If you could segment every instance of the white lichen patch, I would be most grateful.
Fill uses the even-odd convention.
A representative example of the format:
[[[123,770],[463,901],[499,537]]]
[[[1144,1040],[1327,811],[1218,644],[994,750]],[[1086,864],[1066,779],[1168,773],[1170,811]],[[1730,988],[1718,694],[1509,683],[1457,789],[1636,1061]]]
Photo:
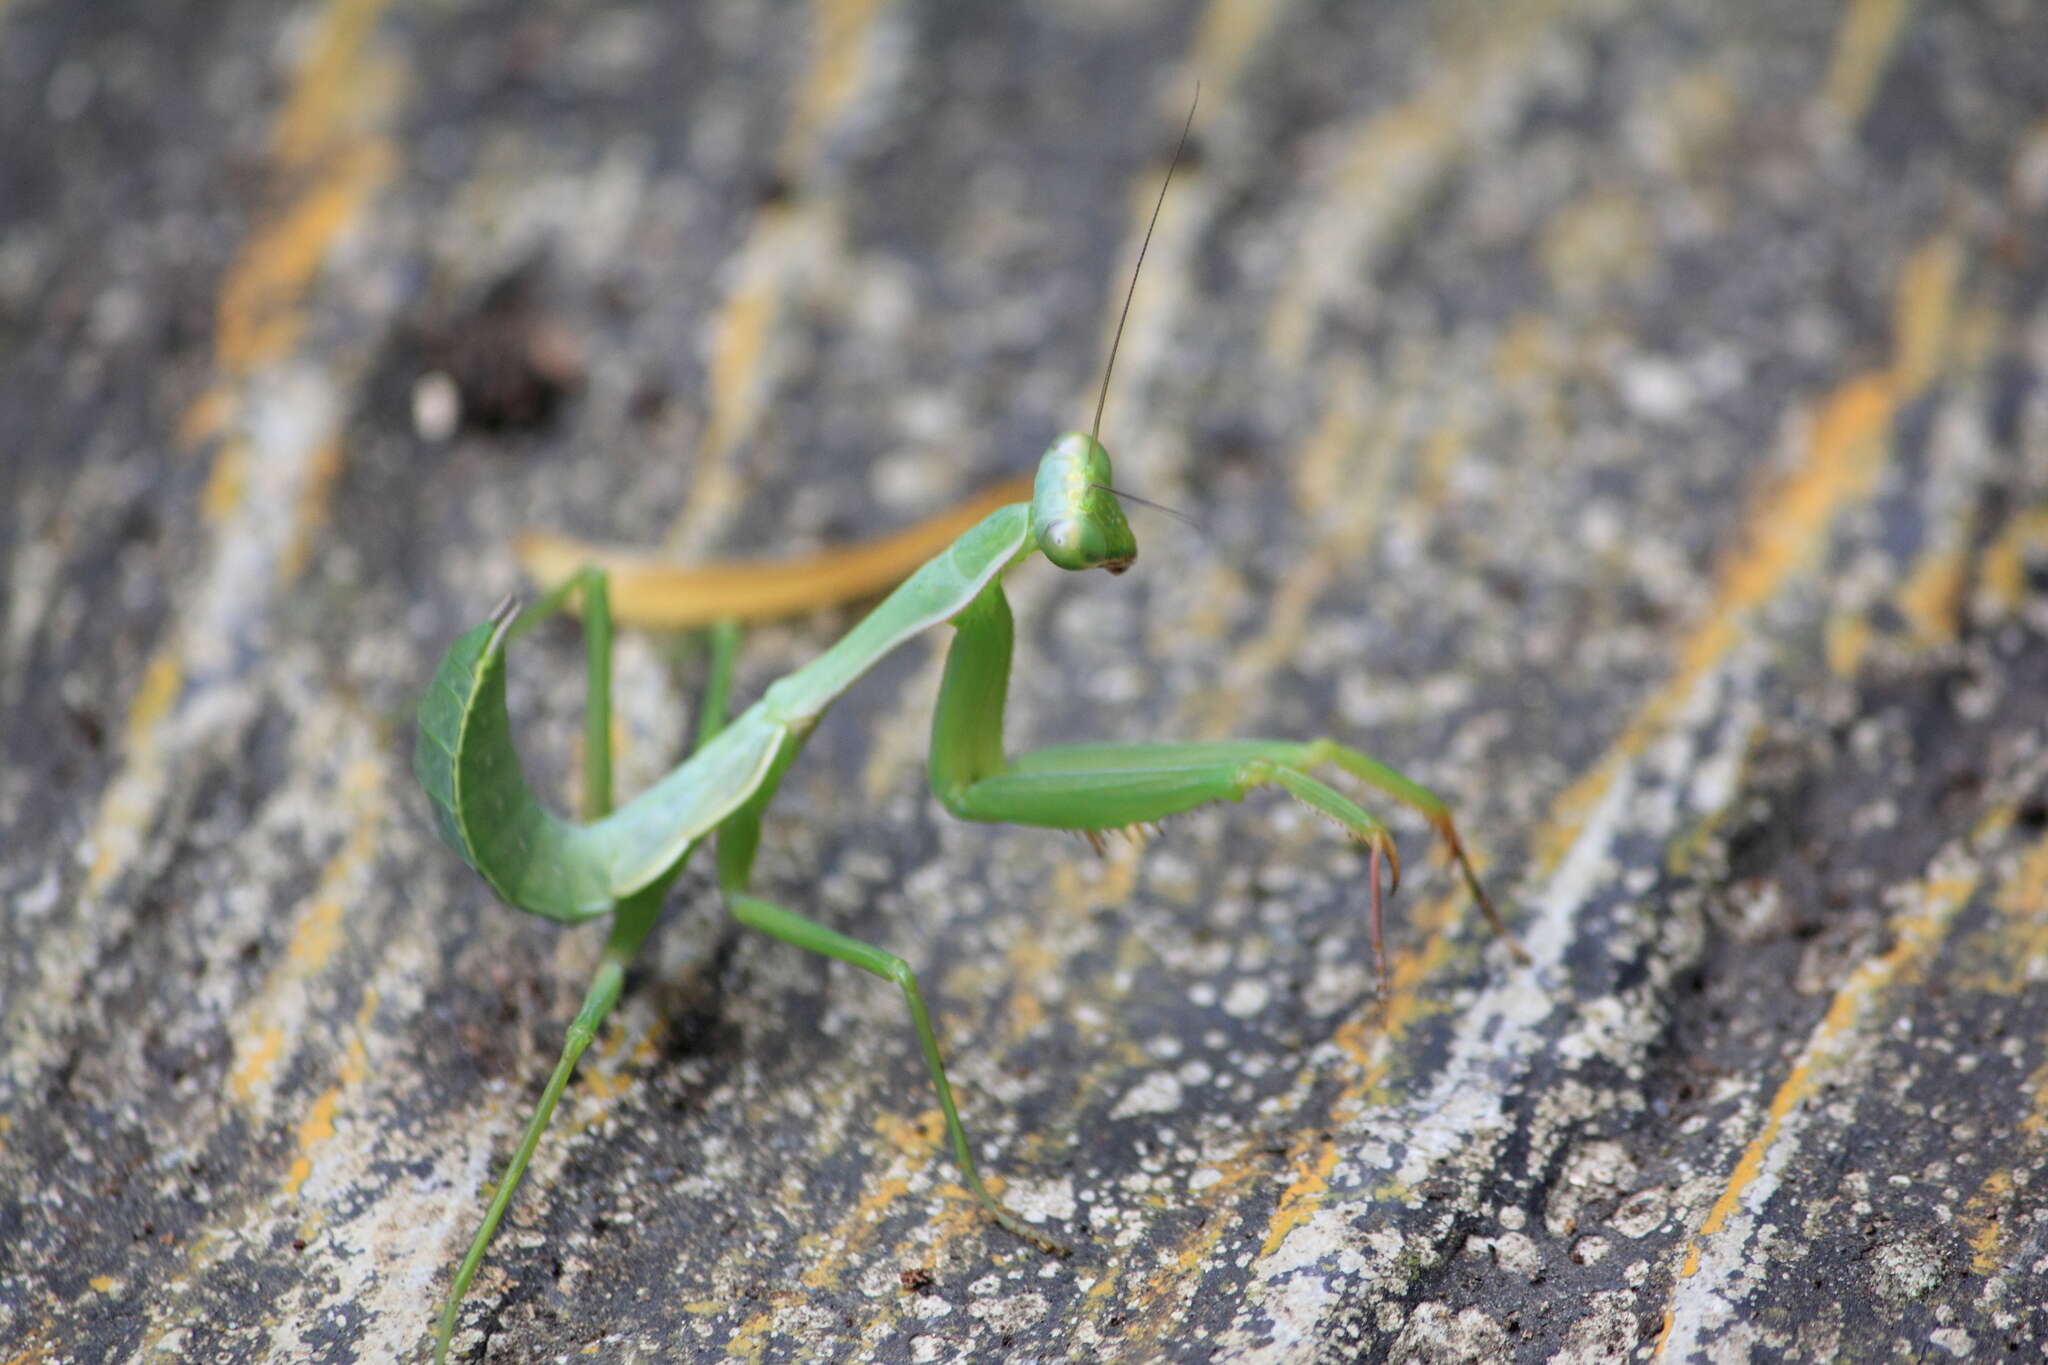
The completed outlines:
[[[1927,1241],[1917,1237],[1908,1237],[1880,1245],[1871,1255],[1873,1287],[1881,1298],[1898,1306],[1927,1297],[1939,1286],[1942,1274],[1942,1261],[1939,1251]]]
[[[1612,1291],[1591,1294],[1584,1300],[1586,1311],[1573,1322],[1566,1335],[1563,1349],[1551,1358],[1553,1365],[1602,1365],[1607,1362],[1629,1358],[1639,1336],[1635,1296],[1624,1292]]]
[[[1073,1181],[1065,1176],[1046,1179],[1011,1178],[1003,1189],[1003,1201],[1019,1216],[1032,1223],[1072,1219],[1078,1206]]]
[[[1122,1119],[1150,1113],[1166,1113],[1176,1111],[1183,1103],[1183,1087],[1177,1076],[1170,1072],[1155,1072],[1149,1074],[1125,1094],[1111,1112],[1112,1119]]]
[[[1632,1239],[1643,1237],[1664,1224],[1669,1214],[1668,1201],[1669,1193],[1663,1186],[1651,1186],[1630,1194],[1606,1221],[1606,1227]]]
[[[1438,1302],[1417,1304],[1396,1341],[1391,1355],[1392,1359],[1472,1362],[1511,1359],[1510,1341],[1503,1325],[1477,1307],[1453,1313],[1449,1306]]]
[[[1597,1140],[1579,1144],[1567,1156],[1559,1178],[1552,1186],[1543,1214],[1546,1230],[1554,1237],[1564,1237],[1587,1226],[1586,1208],[1590,1204],[1605,1204],[1621,1191],[1635,1184],[1639,1170],[1627,1147],[1615,1141]]]
[[[1035,1291],[982,1299],[970,1304],[967,1311],[969,1316],[978,1319],[993,1331],[1008,1334],[1022,1331],[1043,1317],[1050,1306],[1046,1297]]]
[[[1503,1269],[1519,1275],[1533,1282],[1544,1269],[1544,1257],[1541,1249],[1534,1239],[1522,1232],[1505,1232],[1490,1241],[1490,1248],[1495,1262]]]
[[[1938,1328],[1929,1335],[1930,1342],[1960,1361],[1975,1358],[1976,1344],[1971,1335],[1963,1329],[1954,1327]]]
[[[1364,961],[1354,955],[1318,963],[1302,995],[1303,1006],[1313,1014],[1328,1015],[1337,1013],[1351,1006],[1364,997],[1372,984],[1371,970]],[[1333,941],[1333,947],[1344,947]]]
[[[1234,983],[1223,998],[1221,1006],[1225,1013],[1240,1019],[1249,1019],[1264,1010],[1270,1001],[1271,988],[1265,981],[1253,978],[1245,978]]]

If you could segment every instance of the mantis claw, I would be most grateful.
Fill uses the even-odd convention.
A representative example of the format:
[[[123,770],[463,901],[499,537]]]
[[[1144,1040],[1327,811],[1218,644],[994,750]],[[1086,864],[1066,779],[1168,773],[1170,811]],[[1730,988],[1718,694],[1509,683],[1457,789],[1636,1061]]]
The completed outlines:
[[[999,1227],[1056,1259],[1068,1259],[1073,1253],[1073,1248],[1026,1223],[997,1199],[970,1169],[968,1182],[977,1198]]]
[[[1389,878],[1386,894],[1390,897],[1398,893],[1402,878],[1401,866],[1398,847],[1390,835],[1383,830],[1377,832],[1373,841],[1376,852],[1383,852],[1388,862]]]
[[[1528,951],[1509,930],[1477,875],[1448,812],[1431,820],[1461,872],[1471,894],[1496,935],[1505,942],[1518,963],[1529,966],[1533,960]]]
[[[1005,1228],[1048,1255],[1061,1260],[1069,1259],[1073,1253],[1073,1247],[1024,1225],[1013,1221],[1005,1224]]]
[[[1376,986],[1381,998],[1385,997],[1387,976],[1383,939],[1383,924],[1384,910],[1381,883],[1381,863],[1392,842],[1382,837],[1371,840],[1369,855],[1370,905],[1370,940],[1374,963]],[[1398,883],[1398,860],[1396,855],[1394,867],[1394,879]]]

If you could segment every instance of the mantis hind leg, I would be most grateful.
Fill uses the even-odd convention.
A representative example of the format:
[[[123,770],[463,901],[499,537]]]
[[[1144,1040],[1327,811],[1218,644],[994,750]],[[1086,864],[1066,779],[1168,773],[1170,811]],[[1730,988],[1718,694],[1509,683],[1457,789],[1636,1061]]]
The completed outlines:
[[[752,797],[720,826],[718,833],[718,870],[721,889],[732,915],[743,924],[795,946],[851,964],[897,986],[902,990],[946,1124],[948,1143],[970,1189],[999,1226],[1053,1255],[1065,1257],[1071,1249],[1028,1225],[999,1202],[980,1177],[956,1104],[931,1019],[910,966],[902,959],[874,945],[857,940],[752,894],[746,890],[759,840],[762,814],[806,736],[792,735],[773,762],[769,775]]]
[[[765,900],[745,894],[729,895],[729,909],[741,923],[798,947],[846,962],[896,985],[903,993],[944,1118],[950,1147],[970,1189],[999,1226],[1052,1255],[1063,1257],[1071,1253],[1068,1247],[1030,1226],[1000,1203],[984,1183],[975,1164],[967,1135],[960,1119],[928,1009],[923,1000],[913,971],[903,959],[875,946],[850,937]]]

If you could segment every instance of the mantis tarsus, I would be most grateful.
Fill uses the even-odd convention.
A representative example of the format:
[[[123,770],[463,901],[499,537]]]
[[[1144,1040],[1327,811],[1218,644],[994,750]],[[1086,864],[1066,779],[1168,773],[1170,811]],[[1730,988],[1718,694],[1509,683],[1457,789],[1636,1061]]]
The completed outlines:
[[[1041,459],[1030,500],[1000,507],[920,568],[817,660],[775,682],[747,711],[724,719],[737,635],[728,627],[715,634],[711,685],[694,754],[639,797],[613,811],[608,755],[610,618],[604,573],[585,569],[522,615],[509,603],[452,644],[420,708],[415,770],[433,803],[440,835],[512,906],[569,924],[613,915],[609,939],[559,1060],[444,1302],[433,1358],[444,1361],[461,1301],[573,1069],[619,996],[627,966],[653,925],[664,895],[699,842],[715,831],[718,888],[734,918],[781,940],[858,966],[902,990],[945,1121],[947,1139],[968,1186],[998,1225],[1056,1256],[1068,1249],[1008,1211],[983,1184],[955,1104],[931,1020],[911,967],[901,958],[749,893],[763,813],[814,726],[837,698],[890,651],[934,625],[955,627],[934,717],[929,767],[933,795],[958,818],[1073,830],[1093,839],[1272,785],[1332,820],[1369,851],[1371,946],[1382,979],[1383,862],[1390,894],[1400,879],[1397,848],[1384,824],[1313,774],[1331,767],[1420,811],[1439,833],[1495,931],[1505,935],[1442,800],[1382,762],[1328,739],[1151,745],[1084,744],[1005,755],[1002,731],[1014,633],[1002,575],[1038,552],[1063,569],[1125,571],[1138,547],[1111,486],[1110,459],[1097,438],[1103,406],[1098,398],[1094,430],[1061,436]],[[521,774],[505,700],[505,647],[522,629],[563,605],[571,593],[581,595],[587,646],[585,824],[562,821],[537,802]]]

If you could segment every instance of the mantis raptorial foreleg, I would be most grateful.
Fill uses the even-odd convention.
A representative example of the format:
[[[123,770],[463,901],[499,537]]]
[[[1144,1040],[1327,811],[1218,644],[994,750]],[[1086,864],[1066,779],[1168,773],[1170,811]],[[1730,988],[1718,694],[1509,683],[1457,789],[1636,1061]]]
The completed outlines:
[[[950,812],[963,819],[1066,829],[1088,834],[1152,823],[1210,802],[1240,801],[1254,788],[1272,785],[1329,818],[1370,852],[1370,940],[1377,974],[1385,980],[1380,864],[1384,858],[1390,875],[1389,894],[1399,886],[1399,850],[1385,825],[1309,772],[1329,763],[1422,812],[1438,830],[1493,928],[1505,937],[1506,928],[1483,889],[1441,799],[1371,756],[1326,740],[1133,745],[1091,744],[1046,748],[1004,757],[1003,720],[1014,632],[1012,616],[1000,584],[993,584],[959,616],[934,717],[930,764],[933,793]]]
[[[566,1032],[562,1051],[519,1143],[500,1178],[484,1218],[452,1282],[437,1329],[434,1359],[444,1360],[460,1306],[574,1070],[622,993],[626,971],[657,919],[669,884],[664,879],[619,902],[597,967],[578,1012]],[[505,634],[510,641],[562,609],[572,594],[580,598],[585,636],[586,682],[582,808],[585,820],[598,820],[611,813],[613,798],[610,747],[611,623],[605,574],[593,569],[576,573],[515,620]],[[738,648],[738,627],[723,622],[711,630],[711,663],[696,735],[697,748],[710,741],[724,725]]]

